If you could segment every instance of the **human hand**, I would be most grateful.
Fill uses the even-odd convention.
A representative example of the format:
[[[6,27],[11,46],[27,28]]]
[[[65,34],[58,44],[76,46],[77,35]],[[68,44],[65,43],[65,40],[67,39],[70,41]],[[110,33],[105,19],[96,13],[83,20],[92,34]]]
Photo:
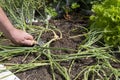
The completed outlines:
[[[8,33],[4,35],[9,39],[15,44],[22,45],[31,46],[35,43],[34,42],[33,36],[21,30],[15,28],[13,29]]]

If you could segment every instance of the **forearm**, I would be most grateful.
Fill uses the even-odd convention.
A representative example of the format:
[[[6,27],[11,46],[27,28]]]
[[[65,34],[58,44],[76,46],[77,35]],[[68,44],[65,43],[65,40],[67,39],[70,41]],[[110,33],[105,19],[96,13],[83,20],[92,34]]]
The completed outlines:
[[[14,27],[9,20],[4,12],[0,6],[0,31],[2,31],[8,39],[10,39],[13,43],[21,45],[26,45],[30,46],[34,44],[34,41],[33,36],[21,30],[14,28]]]
[[[14,29],[13,25],[11,23],[4,12],[0,6],[0,31],[1,31],[6,34],[8,33],[9,34],[12,29]]]

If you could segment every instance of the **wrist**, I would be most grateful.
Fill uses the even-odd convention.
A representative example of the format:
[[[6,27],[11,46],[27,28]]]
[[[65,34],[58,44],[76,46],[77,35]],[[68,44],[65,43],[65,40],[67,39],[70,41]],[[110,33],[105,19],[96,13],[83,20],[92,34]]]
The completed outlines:
[[[3,30],[3,33],[6,35],[10,35],[17,29],[12,26],[10,27],[11,26],[7,27],[7,28]]]

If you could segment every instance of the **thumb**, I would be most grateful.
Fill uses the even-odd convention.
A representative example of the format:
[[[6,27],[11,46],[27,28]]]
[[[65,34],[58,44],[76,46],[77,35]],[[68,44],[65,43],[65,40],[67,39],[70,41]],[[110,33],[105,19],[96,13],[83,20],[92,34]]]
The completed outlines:
[[[30,46],[34,45],[34,40],[31,40],[27,39],[23,41],[22,44],[25,45]]]

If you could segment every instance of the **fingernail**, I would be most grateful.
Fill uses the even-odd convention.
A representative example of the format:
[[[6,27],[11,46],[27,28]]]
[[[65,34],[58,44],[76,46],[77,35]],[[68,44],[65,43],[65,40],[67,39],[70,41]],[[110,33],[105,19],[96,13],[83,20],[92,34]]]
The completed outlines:
[[[38,42],[34,40],[33,39],[33,44],[38,44]]]

